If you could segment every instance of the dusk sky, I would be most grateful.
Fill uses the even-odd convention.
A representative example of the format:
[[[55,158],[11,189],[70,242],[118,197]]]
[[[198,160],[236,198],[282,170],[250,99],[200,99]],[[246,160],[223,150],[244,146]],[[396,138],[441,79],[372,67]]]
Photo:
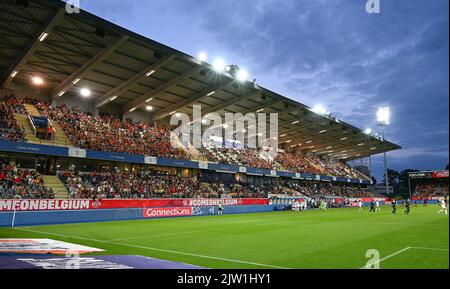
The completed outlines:
[[[378,132],[375,113],[378,106],[390,106],[392,113],[391,125],[386,128],[386,138],[404,148],[387,154],[389,167],[398,170],[410,168],[421,169],[444,169],[449,161],[449,30],[449,0],[381,0],[381,14],[367,14],[365,8],[366,0],[150,0],[80,0],[81,8],[116,24],[193,56],[197,56],[200,51],[206,51],[210,60],[220,56],[229,64],[236,64],[250,72],[250,79],[255,79],[264,87],[310,106],[320,103],[337,117],[362,129],[369,128]],[[372,159],[372,171],[379,182],[383,177],[383,156],[379,155]]]

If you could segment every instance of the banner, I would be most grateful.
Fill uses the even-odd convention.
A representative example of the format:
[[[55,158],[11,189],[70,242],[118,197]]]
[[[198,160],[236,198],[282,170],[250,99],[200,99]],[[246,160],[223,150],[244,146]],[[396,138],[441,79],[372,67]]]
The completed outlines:
[[[449,171],[434,171],[436,172],[432,172],[432,178],[449,178]]]
[[[257,198],[253,199],[249,198],[223,199],[208,199],[203,199],[119,199],[104,199],[100,200],[80,199],[70,199],[66,200],[58,199],[39,199],[35,200],[25,199],[10,199],[4,200],[0,199],[0,211],[43,211],[66,210],[78,210],[101,209],[138,208],[165,207],[185,207],[208,206],[217,206],[220,204],[223,206],[260,205],[269,205],[268,199],[263,199]]]
[[[170,217],[191,216],[193,215],[193,208],[191,207],[174,207],[170,208],[152,208],[144,209],[144,218],[151,218]]]

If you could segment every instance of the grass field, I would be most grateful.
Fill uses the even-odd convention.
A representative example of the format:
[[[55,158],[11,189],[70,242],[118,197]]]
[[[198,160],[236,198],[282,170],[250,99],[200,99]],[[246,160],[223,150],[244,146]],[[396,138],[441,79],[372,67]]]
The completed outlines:
[[[392,215],[388,207],[377,213],[359,212],[354,208],[301,212],[277,212],[249,214],[112,222],[74,224],[16,228],[0,228],[0,238],[48,238],[100,248],[107,251],[101,254],[119,255],[143,255],[161,259],[177,261],[212,268],[253,268],[260,269],[283,268],[362,268],[369,259],[365,257],[368,249],[377,249],[380,253],[380,268],[449,268],[449,218],[443,214],[438,214],[439,207],[434,205],[427,208],[412,208],[411,215],[405,215],[400,207],[396,215]]]

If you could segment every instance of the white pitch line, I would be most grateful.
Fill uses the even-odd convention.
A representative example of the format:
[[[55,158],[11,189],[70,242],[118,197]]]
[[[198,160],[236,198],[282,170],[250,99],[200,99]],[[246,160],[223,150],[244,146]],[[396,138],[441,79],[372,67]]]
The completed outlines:
[[[391,258],[408,250],[412,248],[410,247],[405,247],[407,248],[402,249],[387,256],[373,263],[375,264],[372,265],[380,264],[381,262]],[[366,265],[364,265],[364,266],[359,269],[366,269]]]
[[[427,250],[442,251],[449,251],[449,249],[443,248],[439,248],[421,247],[407,247],[383,258],[376,262],[374,262],[374,264],[378,264],[385,260],[386,260],[404,252],[408,250],[415,249]],[[365,269],[366,267],[366,265],[360,268],[361,269]]]
[[[18,228],[14,229],[19,230],[37,233],[71,238],[85,240],[98,242],[107,243],[115,245],[128,247],[137,248],[155,251],[164,252],[175,254],[190,256],[202,258],[206,259],[210,259],[228,262],[259,266],[260,267],[265,267],[279,269],[290,269],[290,268],[252,262],[238,260],[223,258],[211,256],[196,254],[164,249],[149,247],[134,245],[126,244],[115,242],[88,238],[59,234],[47,232],[33,230]]]
[[[441,251],[449,251],[449,249],[443,248],[438,248],[422,247],[409,247],[412,249],[430,250]]]

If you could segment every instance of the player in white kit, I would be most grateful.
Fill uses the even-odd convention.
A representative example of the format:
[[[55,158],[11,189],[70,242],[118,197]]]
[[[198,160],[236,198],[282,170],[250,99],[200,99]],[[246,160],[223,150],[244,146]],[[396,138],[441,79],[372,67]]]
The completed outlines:
[[[448,216],[447,203],[447,202],[445,198],[444,198],[442,199],[441,200],[441,208],[442,208],[439,212],[439,213],[444,212],[446,216],[447,214]]]
[[[376,204],[375,202],[376,206],[376,210],[375,208],[376,211],[381,211],[380,203],[379,200],[376,200]]]

